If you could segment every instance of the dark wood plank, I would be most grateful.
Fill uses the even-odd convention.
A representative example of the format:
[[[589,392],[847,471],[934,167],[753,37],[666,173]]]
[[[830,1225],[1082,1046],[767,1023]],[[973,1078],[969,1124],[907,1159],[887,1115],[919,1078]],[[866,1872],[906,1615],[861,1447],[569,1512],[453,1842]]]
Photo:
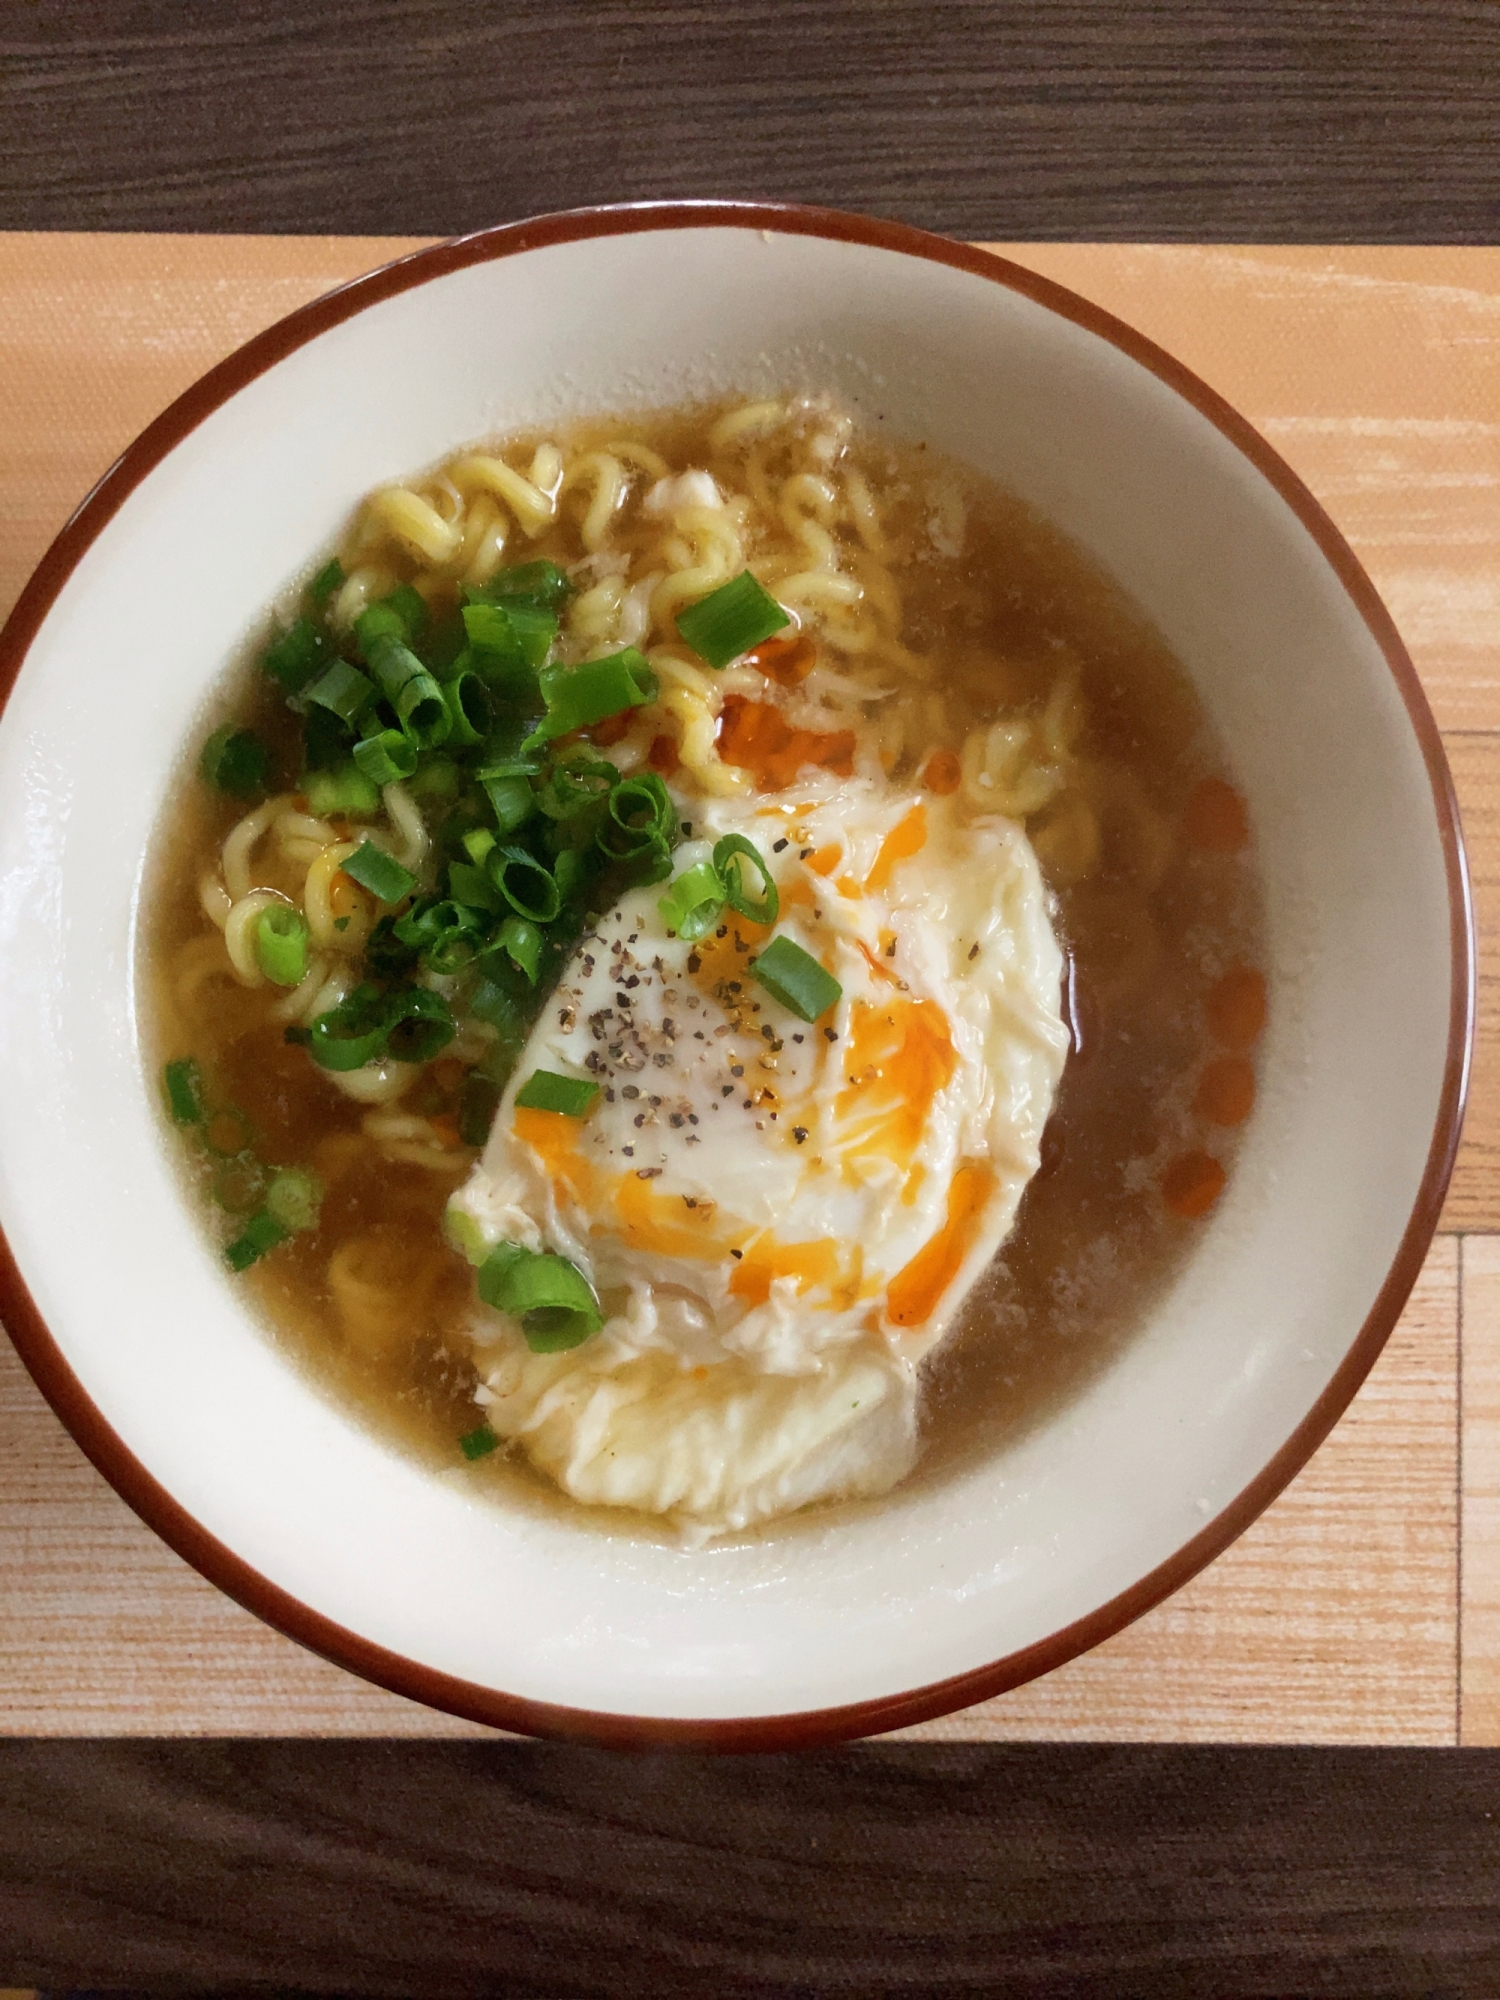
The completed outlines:
[[[1493,241],[1500,216],[1500,10],[1489,0],[1328,0],[823,0],[815,7],[760,0],[718,7],[684,0],[569,0],[480,8],[450,0],[249,0],[229,8],[153,0],[0,0],[0,228],[451,233],[550,208],[666,195],[782,197],[882,213],[971,237],[1423,241]]]
[[[1388,1994],[1500,1991],[1500,1753],[883,1746],[806,1759],[628,1759],[543,1746],[14,1742],[0,1748],[0,1973],[51,1987],[291,1988],[366,1993],[555,1995],[873,1993],[1051,1995]]]

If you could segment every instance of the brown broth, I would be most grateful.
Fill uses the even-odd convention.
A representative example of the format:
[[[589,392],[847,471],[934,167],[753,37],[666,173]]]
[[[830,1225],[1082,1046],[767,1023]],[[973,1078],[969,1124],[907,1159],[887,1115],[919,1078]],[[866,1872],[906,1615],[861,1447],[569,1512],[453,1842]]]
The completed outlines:
[[[1202,1225],[1189,1212],[1220,1169],[1232,1173],[1239,1119],[1251,1099],[1261,925],[1257,877],[1222,757],[1183,671],[1141,612],[1073,544],[1012,497],[934,455],[856,433],[849,451],[884,504],[888,530],[913,551],[899,571],[908,648],[943,656],[942,707],[895,765],[915,783],[933,750],[957,751],[969,728],[1045,700],[1062,648],[1077,661],[1087,716],[1080,755],[1118,776],[1104,786],[1103,851],[1086,881],[1056,883],[1058,931],[1070,957],[1068,1010],[1077,1038],[1015,1232],[929,1369],[919,1481],[933,1482],[1046,1417],[1138,1328]],[[283,1246],[241,1278],[285,1351],[400,1448],[437,1467],[459,1464],[455,1440],[478,1422],[471,1362],[446,1340],[471,1295],[472,1274],[441,1236],[442,1207],[474,1155],[455,1151],[453,1173],[387,1161],[360,1132],[362,1114],[265,1018],[267,998],[212,970],[212,931],[198,902],[197,878],[244,807],[215,797],[185,771],[157,833],[142,974],[152,1062],[194,1054],[216,1103],[239,1106],[264,1160],[310,1166],[329,1188],[318,1229]],[[564,442],[575,450],[627,432],[650,443],[675,467],[717,465],[706,434],[722,407],[582,426]],[[245,665],[228,682],[218,711],[254,726],[288,759],[297,733],[277,689]],[[369,1283],[390,1305],[367,1319],[360,1345],[348,1339],[326,1277],[330,1257],[358,1238]],[[495,1453],[471,1475],[516,1502],[579,1509],[520,1462]],[[961,495],[968,521],[961,556],[942,556],[920,530],[937,491]],[[458,1064],[440,1059],[424,1074],[407,1103],[440,1119],[457,1105]],[[575,521],[563,521],[525,551],[570,563],[582,553]],[[183,1150],[194,1200],[214,1217],[214,1166]],[[654,1532],[638,1518],[587,1510],[607,1531]]]

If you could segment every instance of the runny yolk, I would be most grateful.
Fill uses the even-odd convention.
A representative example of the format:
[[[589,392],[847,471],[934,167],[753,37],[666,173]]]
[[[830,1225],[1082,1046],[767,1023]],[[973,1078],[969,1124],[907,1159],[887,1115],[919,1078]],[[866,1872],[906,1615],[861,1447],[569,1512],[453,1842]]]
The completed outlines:
[[[830,875],[841,858],[842,848],[836,843],[831,843],[820,847],[806,858],[806,865],[809,870],[823,877]]]
[[[560,1113],[528,1108],[516,1108],[514,1115],[515,1136],[536,1154],[554,1187],[586,1206],[593,1201],[595,1177],[591,1163],[580,1155],[575,1145],[579,1121]]]
[[[689,1211],[681,1195],[662,1194],[631,1171],[619,1177],[612,1198],[620,1224],[620,1240],[636,1249],[665,1257],[702,1262],[719,1260],[730,1249],[746,1242],[750,1232],[742,1229],[726,1239],[704,1224],[701,1212]]]
[[[908,1164],[922,1137],[935,1097],[951,1080],[957,1063],[946,1015],[934,1001],[895,997],[878,1004],[860,1001],[852,1007],[843,1087],[836,1102],[836,1116],[845,1157],[880,1156]]]
[[[731,1294],[752,1305],[766,1303],[774,1279],[788,1276],[794,1278],[799,1295],[817,1287],[832,1289],[839,1277],[838,1247],[830,1241],[782,1243],[768,1233],[750,1242],[735,1267],[728,1286]]]
[[[776,707],[731,694],[725,698],[719,722],[718,749],[722,762],[748,771],[760,791],[780,791],[791,785],[804,765],[825,767],[840,776],[852,775],[855,736],[852,730],[823,733],[791,727]]]
[[[911,1327],[925,1324],[958,1274],[974,1242],[979,1223],[994,1186],[994,1177],[988,1168],[971,1161],[959,1167],[951,1183],[945,1224],[893,1279],[887,1293],[887,1316],[894,1325]]]
[[[920,851],[927,839],[927,816],[925,806],[919,803],[912,808],[885,837],[864,885],[868,891],[879,891],[888,886],[892,872],[898,863]]]

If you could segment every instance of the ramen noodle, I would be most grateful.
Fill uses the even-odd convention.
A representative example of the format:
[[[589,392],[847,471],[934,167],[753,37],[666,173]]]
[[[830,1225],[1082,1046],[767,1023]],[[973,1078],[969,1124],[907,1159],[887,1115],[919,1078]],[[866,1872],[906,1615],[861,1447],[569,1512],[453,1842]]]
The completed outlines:
[[[1254,1094],[1265,999],[1250,824],[1187,680],[1147,621],[1073,546],[1018,502],[931,450],[884,441],[824,398],[788,397],[602,421],[466,449],[429,474],[377,491],[232,684],[158,842],[147,964],[168,1111],[226,1260],[291,1347],[411,1448],[521,1496],[551,1484],[580,1504],[701,1538],[929,1477],[1035,1419],[1129,1332],[1221,1196]]]

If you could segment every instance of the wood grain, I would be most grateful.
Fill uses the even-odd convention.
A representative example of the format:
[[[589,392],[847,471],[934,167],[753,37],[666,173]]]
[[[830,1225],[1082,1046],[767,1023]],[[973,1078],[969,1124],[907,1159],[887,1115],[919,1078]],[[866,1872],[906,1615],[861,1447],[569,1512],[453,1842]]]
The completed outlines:
[[[1450,1224],[1500,1233],[1500,1022],[1493,940],[1500,930],[1500,655],[1485,607],[1500,603],[1500,490],[1491,447],[1500,430],[1500,253],[1490,250],[1320,252],[1029,245],[1014,254],[1109,306],[1180,354],[1264,428],[1320,494],[1401,614],[1424,680],[1445,721],[1469,831],[1484,938],[1483,1021],[1470,1130],[1449,1211]],[[1140,1625],[1040,1684],[918,1732],[929,1740],[975,1735],[1452,1743],[1458,1724],[1457,1432],[1459,1256],[1452,1237],[1436,1245],[1412,1308],[1345,1422],[1287,1494],[1225,1558]],[[340,1733],[387,1736],[476,1733],[355,1681],[284,1642],[212,1591],[140,1526],[67,1441],[6,1348],[0,1355],[0,1733]],[[409,245],[391,240],[11,236],[0,249],[0,605],[6,604],[72,504],[137,429],[226,349],[296,303]],[[1464,1655],[1475,1675],[1500,1674],[1500,1634],[1487,1638],[1485,1561],[1500,1605],[1500,1547],[1492,1559],[1470,1554]],[[1470,1741],[1491,1729],[1482,1689],[1465,1710]],[[1492,1447],[1478,1442],[1464,1460],[1475,1480]],[[1465,1369],[1485,1366],[1471,1326]]]
[[[526,1745],[258,1744],[0,1744],[0,1934],[11,1977],[49,1988],[260,1994],[289,1991],[383,1995],[632,1996],[1006,1996],[1006,2000],[1204,2000],[1204,1995],[1481,1996],[1500,1991],[1499,1762],[1494,1753],[897,1745],[803,1758],[641,1759]]]
[[[1017,0],[833,0],[793,9],[776,0],[710,9],[667,0],[550,0],[547,6],[477,8],[452,0],[260,0],[238,7],[186,7],[167,0],[0,0],[0,130],[6,135],[0,225],[7,228],[454,232],[553,208],[664,196],[789,198],[888,214],[972,237],[1490,242],[1500,185],[1500,14],[1488,0],[1445,0],[1440,19],[1408,0],[1144,0],[1131,8],[1068,0],[1040,7]]]
[[[1461,1587],[1461,1742],[1472,1745],[1500,1745],[1500,1237],[1469,1237],[1462,1244],[1461,1433],[1463,1525]]]

